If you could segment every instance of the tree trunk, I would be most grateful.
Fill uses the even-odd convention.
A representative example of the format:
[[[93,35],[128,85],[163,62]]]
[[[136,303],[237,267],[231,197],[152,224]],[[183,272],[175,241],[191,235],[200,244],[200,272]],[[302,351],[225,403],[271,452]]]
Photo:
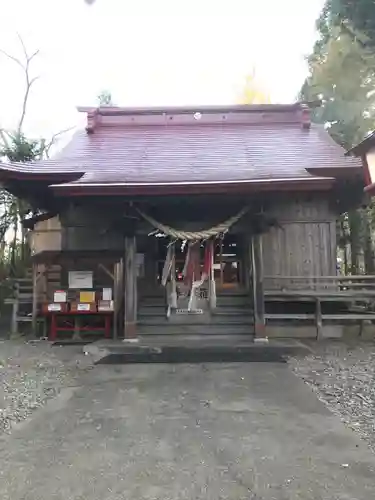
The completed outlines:
[[[361,243],[360,239],[361,229],[361,217],[360,212],[356,210],[348,213],[348,219],[350,235],[349,234],[351,253],[351,274],[357,274],[360,272],[359,257],[360,259]]]
[[[368,213],[364,211],[363,215],[362,220],[364,236],[364,265],[366,274],[374,274],[375,270],[375,252],[374,243],[372,237],[371,226]]]
[[[10,264],[10,275],[11,277],[15,276],[16,272],[16,254],[17,246],[18,226],[18,219],[14,224],[13,229],[14,233],[13,238],[11,245]]]

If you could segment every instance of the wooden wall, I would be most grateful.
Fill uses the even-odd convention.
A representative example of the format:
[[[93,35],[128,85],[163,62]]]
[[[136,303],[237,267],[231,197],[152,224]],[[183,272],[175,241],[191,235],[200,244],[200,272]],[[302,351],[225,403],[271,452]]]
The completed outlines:
[[[284,280],[270,279],[266,277],[291,276],[302,277],[331,276],[336,274],[336,214],[330,205],[328,193],[307,195],[291,193],[287,195],[269,195],[271,199],[264,199],[265,213],[276,219],[282,228],[273,228],[263,236],[263,252],[265,283],[265,289],[283,288],[296,288],[295,283],[288,283]],[[30,236],[34,253],[49,250],[76,251],[94,251],[117,250],[121,256],[124,250],[124,227],[127,223],[120,210],[104,210],[97,205],[73,207],[60,215],[61,225],[58,218],[38,223]],[[137,252],[145,254],[146,276],[155,274],[154,257],[147,234],[150,230],[150,226],[138,225]],[[190,210],[186,217],[195,215],[201,228],[203,217],[208,220],[213,217],[216,221],[225,219],[228,215],[223,212],[220,218],[212,204],[211,209],[202,210],[197,214]],[[186,225],[177,222],[185,220],[183,209],[176,208],[172,212],[169,206],[160,207],[160,212],[154,215],[164,222],[163,211],[176,217],[176,225]],[[248,238],[250,234],[245,217],[242,224],[238,224],[234,230],[238,231]],[[231,205],[228,200],[224,211],[230,214],[236,213],[237,207]],[[195,222],[190,220],[189,229],[193,229]]]
[[[86,206],[81,206],[71,207],[61,215],[61,222],[63,227],[62,238],[62,249],[65,251],[83,251],[122,250],[124,246],[124,236],[122,226],[124,221],[116,220],[116,209],[107,208],[105,209],[91,204]]]
[[[336,275],[336,215],[330,206],[328,197],[316,195],[318,196],[291,198],[293,199],[283,198],[269,208],[268,213],[277,219],[283,229],[275,228],[263,236],[263,250],[265,285],[266,289],[306,287],[301,281],[290,282],[266,278],[272,276],[293,276],[300,277],[331,276]]]
[[[62,247],[62,235],[60,219],[57,216],[48,220],[37,222],[33,231],[28,232],[29,243],[32,255],[34,255],[44,251],[60,251]]]

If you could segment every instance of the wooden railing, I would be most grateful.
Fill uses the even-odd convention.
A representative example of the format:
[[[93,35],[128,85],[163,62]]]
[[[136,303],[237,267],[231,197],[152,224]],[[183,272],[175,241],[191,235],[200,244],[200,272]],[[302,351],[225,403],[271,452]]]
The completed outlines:
[[[345,276],[337,275],[335,276],[312,276],[308,277],[298,276],[264,276],[264,288],[267,292],[278,291],[290,292],[303,291],[330,291],[334,292],[339,291],[375,291],[375,275],[365,275]]]
[[[265,317],[265,322],[276,321],[309,321],[314,323],[316,327],[316,335],[319,340],[323,335],[323,323],[336,323],[359,322],[361,331],[365,321],[375,321],[375,275],[360,275],[356,276],[318,276],[314,277],[286,276],[264,276],[265,301],[272,304],[278,302],[293,304],[300,303],[314,303],[314,312],[302,312],[300,306],[298,312],[288,310],[277,314],[266,312]],[[324,312],[324,305],[327,303],[341,305],[345,302],[346,308],[335,311]]]

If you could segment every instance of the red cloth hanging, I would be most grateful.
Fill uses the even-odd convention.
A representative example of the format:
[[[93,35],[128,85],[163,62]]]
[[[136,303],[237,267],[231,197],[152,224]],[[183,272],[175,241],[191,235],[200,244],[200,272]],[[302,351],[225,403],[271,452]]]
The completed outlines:
[[[201,270],[200,257],[200,242],[189,243],[189,246],[186,258],[186,262],[184,268],[184,280],[185,284],[190,284],[194,281],[200,281],[203,277],[206,278],[210,276],[211,269],[214,249],[213,245],[213,241],[210,240],[205,243],[204,259],[203,264],[203,270]]]

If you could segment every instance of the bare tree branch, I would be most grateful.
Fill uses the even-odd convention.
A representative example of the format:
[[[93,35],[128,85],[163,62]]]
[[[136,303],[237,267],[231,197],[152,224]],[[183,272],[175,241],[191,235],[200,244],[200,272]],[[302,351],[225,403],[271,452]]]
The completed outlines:
[[[28,53],[24,42],[20,34],[18,33],[17,32],[17,36],[23,49],[24,55],[26,60],[28,60]]]
[[[25,58],[26,63],[30,63],[33,58],[40,53],[39,49],[38,49],[31,55],[29,55],[29,54],[26,47],[24,42],[20,34],[18,33],[17,32],[17,36],[22,46]]]
[[[30,80],[29,78],[29,74],[28,63],[25,68],[26,88],[23,100],[21,116],[19,122],[17,130],[18,135],[22,134],[21,133],[23,124],[26,114],[27,107],[30,91],[33,84],[38,78],[39,77],[34,77],[34,78]]]
[[[0,49],[0,53],[1,53],[13,61],[17,64],[23,69],[24,69],[24,67],[20,60],[8,53],[2,49]]]
[[[19,40],[23,51],[24,61],[23,61],[1,49],[0,48],[0,53],[1,53],[21,67],[24,74],[25,82],[25,91],[22,103],[21,114],[20,118],[18,122],[17,130],[17,134],[20,135],[22,131],[23,124],[26,116],[27,106],[30,94],[30,91],[32,86],[39,77],[30,78],[30,64],[34,57],[39,54],[39,50],[37,50],[30,55],[27,50],[26,46],[20,34],[17,34]]]
[[[48,160],[49,157],[49,153],[52,146],[56,143],[56,139],[63,134],[64,134],[74,129],[74,127],[70,127],[65,129],[64,129],[54,134],[53,135],[48,143],[45,143],[44,147],[43,148],[43,153]]]

